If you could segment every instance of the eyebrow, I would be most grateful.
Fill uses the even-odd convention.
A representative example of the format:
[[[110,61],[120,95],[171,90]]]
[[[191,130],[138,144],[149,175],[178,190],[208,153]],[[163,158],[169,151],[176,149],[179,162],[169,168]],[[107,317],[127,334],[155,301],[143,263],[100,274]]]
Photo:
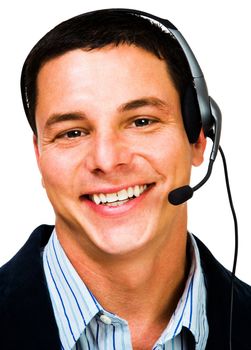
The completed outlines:
[[[121,113],[129,111],[143,107],[156,107],[160,109],[164,110],[168,109],[168,104],[164,101],[158,98],[154,97],[146,97],[142,98],[129,101],[119,106],[117,110]],[[58,123],[69,121],[82,121],[87,120],[87,119],[86,115],[82,112],[81,112],[75,111],[77,112],[61,113],[55,113],[50,116],[46,122],[45,127],[45,128],[49,128]]]
[[[121,112],[130,111],[139,108],[147,106],[154,107],[165,110],[168,108],[168,104],[164,101],[158,98],[154,97],[144,97],[146,98],[142,98],[130,101],[121,105],[118,109]]]
[[[46,122],[45,127],[45,128],[49,128],[55,124],[62,122],[69,121],[80,121],[85,120],[87,119],[85,114],[81,112],[75,112],[71,113],[66,113],[60,114],[62,113],[56,113],[51,115]]]

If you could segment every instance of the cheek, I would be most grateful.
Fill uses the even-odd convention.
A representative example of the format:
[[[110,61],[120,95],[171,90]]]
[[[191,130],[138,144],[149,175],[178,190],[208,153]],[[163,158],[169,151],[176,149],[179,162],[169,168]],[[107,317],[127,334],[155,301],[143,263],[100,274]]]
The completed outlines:
[[[151,138],[150,141],[148,139],[141,147],[140,153],[157,171],[166,173],[166,171],[171,172],[177,169],[181,170],[182,169],[187,170],[191,166],[191,162],[192,158],[191,148],[186,135],[183,131],[176,128],[172,128],[169,132],[164,133],[160,133]]]
[[[40,159],[40,169],[45,189],[49,192],[58,192],[62,191],[66,192],[72,190],[73,185],[74,181],[73,182],[74,176],[74,169],[76,166],[74,159],[75,158],[70,155],[61,154],[57,151],[55,155],[54,152],[45,152]]]

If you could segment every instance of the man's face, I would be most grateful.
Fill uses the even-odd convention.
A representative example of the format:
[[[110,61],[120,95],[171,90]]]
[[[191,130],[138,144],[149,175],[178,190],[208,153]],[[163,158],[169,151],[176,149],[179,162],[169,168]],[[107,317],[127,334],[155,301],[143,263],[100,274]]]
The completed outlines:
[[[165,62],[142,49],[133,46],[122,45],[87,52],[79,49],[67,53],[46,63],[41,69],[38,76],[38,95],[36,113],[38,137],[35,141],[35,148],[44,186],[56,213],[56,226],[59,233],[64,232],[79,240],[82,245],[96,252],[104,252],[110,254],[123,254],[165,244],[172,232],[176,232],[185,222],[185,205],[174,207],[167,200],[168,193],[173,189],[189,183],[191,164],[197,165],[201,163],[204,148],[201,144],[189,145],[183,125],[179,97],[167,71]]]

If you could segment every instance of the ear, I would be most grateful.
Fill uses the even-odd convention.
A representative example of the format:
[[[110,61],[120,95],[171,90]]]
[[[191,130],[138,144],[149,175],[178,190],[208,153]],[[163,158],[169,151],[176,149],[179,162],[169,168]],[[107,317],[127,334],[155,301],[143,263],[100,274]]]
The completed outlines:
[[[38,166],[40,169],[39,165],[39,161],[40,155],[38,142],[38,138],[34,133],[33,138],[33,144],[36,157],[36,158],[38,164]]]
[[[207,144],[206,138],[204,135],[203,129],[201,129],[198,139],[196,142],[197,143],[192,144],[192,164],[193,166],[197,166],[201,165],[204,159],[204,153],[206,146],[206,142]]]
[[[40,171],[41,174],[40,161],[40,153],[38,141],[38,137],[35,135],[33,135],[33,144],[36,157],[38,167]],[[45,187],[44,184],[43,177],[41,181],[42,182],[42,186]]]

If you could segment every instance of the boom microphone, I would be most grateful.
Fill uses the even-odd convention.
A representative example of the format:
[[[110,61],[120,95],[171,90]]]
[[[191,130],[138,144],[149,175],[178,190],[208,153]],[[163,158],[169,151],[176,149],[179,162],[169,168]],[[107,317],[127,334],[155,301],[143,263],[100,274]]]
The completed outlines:
[[[206,183],[210,176],[212,172],[213,162],[214,164],[214,159],[210,158],[208,169],[206,175],[200,183],[193,187],[193,188],[188,185],[183,186],[173,190],[169,193],[168,197],[168,201],[172,204],[176,206],[181,204],[192,198],[194,192],[204,185]]]
[[[185,186],[180,187],[171,191],[168,196],[168,201],[172,204],[176,206],[177,205],[179,205],[185,202],[191,198],[192,198],[194,191],[189,185],[185,185]]]

